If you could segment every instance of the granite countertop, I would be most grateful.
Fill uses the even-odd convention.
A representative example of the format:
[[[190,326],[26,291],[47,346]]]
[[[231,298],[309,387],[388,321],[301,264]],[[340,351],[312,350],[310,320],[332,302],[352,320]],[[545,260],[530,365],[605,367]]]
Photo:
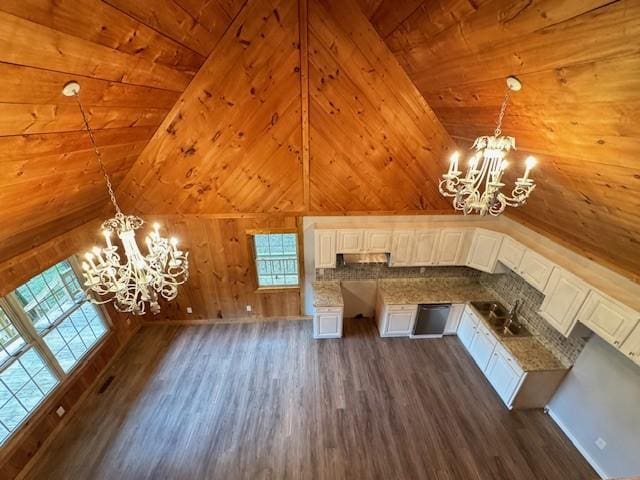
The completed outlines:
[[[467,279],[444,279],[411,278],[407,279],[383,279],[379,281],[378,290],[383,303],[392,305],[411,304],[464,303],[471,301],[485,301],[494,300],[494,295],[481,285],[478,281]]]
[[[314,307],[343,307],[344,303],[340,283],[340,281],[318,281],[312,283],[313,289],[313,303]]]

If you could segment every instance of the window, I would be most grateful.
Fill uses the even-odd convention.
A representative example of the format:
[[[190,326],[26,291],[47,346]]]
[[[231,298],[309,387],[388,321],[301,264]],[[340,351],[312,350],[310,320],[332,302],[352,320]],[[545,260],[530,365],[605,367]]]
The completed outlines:
[[[260,287],[287,287],[299,285],[297,246],[297,233],[273,233],[271,234],[254,234],[254,246],[258,285]]]
[[[0,301],[0,445],[4,442],[37,407],[55,387],[105,335],[108,329],[97,307],[89,302],[85,295],[70,261],[65,260],[31,279]]]

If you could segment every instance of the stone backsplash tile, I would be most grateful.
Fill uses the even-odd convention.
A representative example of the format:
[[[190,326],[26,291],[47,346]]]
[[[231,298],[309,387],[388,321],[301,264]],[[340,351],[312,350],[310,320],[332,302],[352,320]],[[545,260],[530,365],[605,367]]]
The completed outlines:
[[[348,265],[340,264],[335,269],[316,269],[315,280],[360,280],[384,278],[467,278],[478,280],[481,272],[467,267],[424,267],[424,272],[420,273],[421,267],[389,267],[384,264],[352,264]]]

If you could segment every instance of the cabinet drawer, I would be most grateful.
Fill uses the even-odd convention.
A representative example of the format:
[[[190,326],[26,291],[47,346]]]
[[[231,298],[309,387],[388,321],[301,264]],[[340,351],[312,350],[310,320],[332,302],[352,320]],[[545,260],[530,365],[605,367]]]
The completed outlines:
[[[417,310],[417,305],[388,305],[387,308],[390,311],[408,311]]]
[[[341,313],[343,309],[342,307],[315,307],[315,311],[318,313]]]

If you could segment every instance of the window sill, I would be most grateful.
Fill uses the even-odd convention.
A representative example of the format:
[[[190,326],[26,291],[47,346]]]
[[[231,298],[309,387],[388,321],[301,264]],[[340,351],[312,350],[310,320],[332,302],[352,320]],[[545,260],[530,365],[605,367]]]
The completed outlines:
[[[294,285],[290,286],[282,286],[264,287],[260,287],[256,289],[254,293],[276,293],[280,291],[291,291],[300,290],[300,286],[298,285],[292,286]]]

